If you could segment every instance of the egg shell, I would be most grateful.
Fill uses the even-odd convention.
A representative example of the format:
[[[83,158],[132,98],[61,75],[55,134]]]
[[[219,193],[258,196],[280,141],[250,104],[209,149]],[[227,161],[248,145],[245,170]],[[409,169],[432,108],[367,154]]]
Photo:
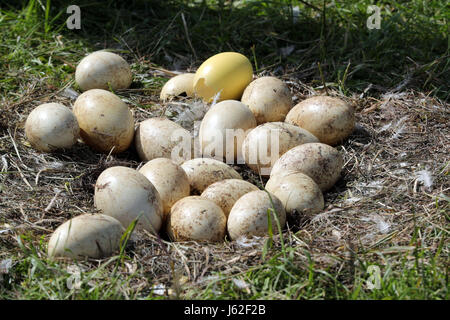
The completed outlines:
[[[177,201],[173,206],[170,213],[167,227],[167,231],[171,239],[175,241],[195,240],[196,241],[213,241],[215,242],[223,240],[226,232],[226,217],[221,208],[212,201],[198,196],[190,196]]]
[[[139,156],[142,161],[149,161],[158,158],[169,158],[177,164],[180,164],[185,161],[192,158],[192,146],[193,146],[191,134],[185,129],[176,123],[166,118],[151,118],[141,122],[138,126],[135,133],[135,145]]]
[[[132,81],[132,74],[129,64],[120,56],[114,53],[105,51],[96,51],[83,58],[76,68],[75,77],[76,82],[82,91],[86,91],[92,89],[109,89],[108,82],[113,90],[120,89],[125,89],[129,87]]]
[[[235,240],[241,237],[262,236],[268,235],[268,213],[271,213],[272,230],[274,234],[278,234],[279,230],[275,218],[275,213],[279,221],[281,229],[285,226],[286,220],[286,213],[281,202],[276,196],[265,191],[260,190],[250,192],[244,195],[236,201],[229,214],[227,224],[228,233],[231,239]]]
[[[216,182],[210,185],[202,192],[201,197],[208,199],[214,202],[223,210],[224,214],[228,217],[230,211],[233,206],[238,199],[245,194],[254,191],[259,190],[259,188],[249,182],[245,181],[241,179],[227,179],[220,181]]]
[[[301,216],[305,216],[309,217],[320,212],[324,209],[324,200],[323,195],[318,185],[308,176],[299,172],[297,173],[293,173],[283,176],[274,176],[270,178],[266,184],[265,189],[280,199],[285,209],[288,216],[297,218]]]
[[[320,142],[314,135],[302,128],[282,122],[269,122],[258,126],[249,132],[242,145],[242,153],[246,164],[255,172],[264,176],[270,175],[272,167],[279,158],[282,155],[292,148],[305,143]]]
[[[205,115],[201,123],[199,131],[199,139],[203,157],[211,157],[219,160],[226,159],[226,163],[234,162],[243,163],[242,150],[242,144],[249,130],[256,127],[256,121],[252,113],[247,106],[236,100],[225,100],[214,105]]]
[[[111,256],[114,252],[118,251],[121,237],[125,230],[119,221],[110,216],[99,214],[83,214],[67,221],[60,225],[53,233],[49,241],[47,251],[49,257],[66,257],[76,259],[87,257],[95,259],[99,259]]]
[[[136,228],[140,229],[144,229],[154,234],[158,233],[161,227],[163,219],[163,205],[159,193],[153,185],[145,176],[134,169],[120,166],[115,166],[107,169],[102,172],[96,181],[94,199],[95,207],[105,214],[113,217],[120,221],[126,229],[136,218],[139,218]]]
[[[228,165],[220,161],[214,159],[206,158],[196,158],[194,159],[185,161],[181,166],[186,173],[190,182],[191,192],[201,193],[210,185],[218,181],[229,179],[243,179],[238,172]]]
[[[74,113],[78,121],[80,128],[80,136],[86,144],[98,152],[107,153],[111,152],[114,154],[125,151],[129,147],[133,140],[134,132],[134,118],[132,113],[126,104],[116,95],[108,91],[100,89],[93,89],[85,92],[78,97],[74,104]]]
[[[328,144],[333,146],[341,142],[351,134],[355,125],[355,118],[354,109],[348,104],[339,98],[324,96],[316,96],[302,101],[292,108],[286,117],[285,121],[303,128],[315,135],[322,143]]]
[[[323,192],[328,190],[336,183],[339,178],[344,162],[342,155],[334,148],[326,144],[320,143],[306,143],[293,148],[288,151],[282,156],[277,161],[273,167],[271,173],[271,177],[276,175],[285,176],[288,174],[295,172],[300,172],[305,174],[314,180],[322,191]]]
[[[178,165],[171,160],[166,158],[157,158],[148,162],[138,170],[139,172],[145,176],[154,186],[160,195],[163,205],[164,216],[168,215],[173,204],[182,198],[189,196],[190,192],[190,187],[189,180],[184,170]]]
[[[195,74],[191,73],[184,73],[186,74],[181,74],[173,77],[167,81],[161,90],[160,96],[160,100],[165,101],[171,98],[183,95],[187,97],[191,97],[194,95],[193,82]]]
[[[284,120],[287,114],[293,105],[292,99],[292,95],[287,85],[281,80],[274,77],[267,76],[256,79],[249,84],[244,91],[241,99],[242,103],[248,106],[255,116],[258,124],[269,122],[285,121]]]
[[[239,53],[233,52],[224,52],[215,55],[204,61],[197,71],[194,78],[194,92],[205,101],[211,102],[220,91],[220,96],[217,101],[233,99],[238,100],[240,99],[244,90],[252,80],[253,76],[253,67],[247,57]]]
[[[58,151],[71,148],[76,143],[79,136],[79,127],[77,119],[70,109],[59,103],[45,103],[47,104],[42,104],[32,110],[33,111],[29,114],[25,123],[25,134],[32,147],[39,151],[48,152]]]

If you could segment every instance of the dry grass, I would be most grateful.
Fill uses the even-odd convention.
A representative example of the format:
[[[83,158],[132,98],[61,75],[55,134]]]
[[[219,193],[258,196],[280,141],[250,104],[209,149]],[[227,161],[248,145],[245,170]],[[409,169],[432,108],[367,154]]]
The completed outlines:
[[[307,249],[317,269],[331,268],[337,272],[348,268],[349,262],[357,255],[373,256],[383,261],[388,255],[410,253],[410,260],[414,260],[413,252],[418,245],[434,254],[442,241],[435,234],[442,230],[445,235],[443,255],[448,255],[448,222],[441,208],[448,213],[448,206],[450,159],[449,109],[447,105],[422,93],[410,91],[383,95],[377,99],[370,97],[342,97],[356,108],[358,127],[344,144],[337,147],[346,158],[341,180],[325,195],[326,209],[311,220],[299,219],[284,234],[285,245],[293,248],[300,264],[308,265]],[[122,165],[136,168],[141,163],[133,149],[116,156],[98,155],[81,143],[67,153],[45,154],[34,151],[27,143],[23,128],[26,117],[36,105],[49,101],[57,101],[70,106],[75,101],[56,88],[40,88],[37,83],[31,83],[17,103],[2,105],[0,129],[1,170],[0,183],[0,261],[12,257],[16,264],[25,254],[16,241],[19,235],[29,235],[31,243],[46,242],[54,229],[68,219],[83,213],[95,212],[93,201],[94,185],[97,177],[107,166]],[[222,277],[237,278],[262,264],[265,239],[256,239],[246,242],[228,242],[217,244],[208,244],[192,242],[170,243],[164,235],[157,238],[143,232],[135,232],[125,252],[130,257],[119,269],[121,275],[134,275],[123,289],[126,297],[144,296],[152,291],[153,285],[163,285],[167,294],[182,297],[196,297],[190,290],[199,290],[217,279],[218,271]],[[137,121],[179,108],[158,102],[156,93],[136,89],[120,91],[119,95],[128,101],[133,110]],[[319,92],[293,79],[286,79],[297,101]],[[261,180],[244,166],[235,166],[242,176],[261,187]],[[80,264],[86,270],[95,270],[101,261],[86,261]],[[417,226],[423,226],[414,243],[410,242]],[[275,248],[280,248],[279,237],[275,237]],[[187,106],[199,103],[185,100]],[[41,250],[37,253],[44,259],[46,254]],[[351,278],[343,280],[351,287]],[[162,72],[153,69],[155,75]]]

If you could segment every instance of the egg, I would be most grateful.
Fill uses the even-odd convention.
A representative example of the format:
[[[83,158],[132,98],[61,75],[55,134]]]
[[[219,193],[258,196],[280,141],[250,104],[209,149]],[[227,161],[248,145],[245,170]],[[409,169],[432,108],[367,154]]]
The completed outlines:
[[[218,101],[231,99],[238,100],[240,99],[244,90],[252,80],[253,76],[253,68],[251,62],[242,54],[234,52],[224,52],[215,55],[204,61],[195,74],[194,81],[194,92],[205,101],[211,102],[216,95],[220,93]]]
[[[309,217],[320,212],[324,209],[324,200],[323,195],[318,185],[308,176],[302,173],[298,172],[281,176],[279,175],[274,176],[269,179],[266,184],[265,189],[279,198],[283,205],[288,216],[293,217],[305,216]]]
[[[226,159],[226,163],[234,163],[235,159],[239,163],[243,163],[242,152],[242,143],[249,130],[256,127],[256,120],[249,108],[240,102],[235,100],[225,100],[214,105],[205,115],[200,125],[199,134],[199,141],[203,157],[211,157],[220,160]]]
[[[174,97],[181,96],[192,97],[194,93],[193,88],[193,81],[196,74],[190,73],[184,73],[186,74],[181,74],[174,77],[168,80],[163,87],[160,94],[160,100],[165,101],[169,99]]]
[[[167,226],[167,231],[170,238],[174,241],[184,241],[188,240],[217,242],[223,240],[226,232],[226,217],[221,208],[212,201],[196,196],[191,196],[182,199],[176,202],[171,209]]]
[[[344,101],[338,98],[325,96],[316,96],[302,101],[292,108],[286,117],[285,121],[303,128],[315,135],[322,143],[333,145],[340,143],[352,133],[355,125],[355,118],[354,109]]]
[[[161,227],[163,219],[163,204],[160,196],[158,192],[151,182],[142,174],[131,168],[119,166],[115,166],[107,169],[102,172],[98,178],[95,185],[94,204],[96,208],[106,215],[112,216],[121,222],[126,229],[134,220],[138,218],[137,228],[146,230],[153,234],[157,234]]]
[[[210,185],[202,192],[201,197],[212,201],[218,205],[223,211],[226,216],[228,217],[230,211],[233,206],[238,199],[245,194],[254,191],[259,190],[259,188],[249,182],[245,181],[241,179],[227,179],[220,181],[216,182]]]
[[[151,118],[141,122],[138,126],[135,133],[135,145],[139,156],[142,161],[148,161],[157,158],[168,158],[173,160],[176,164],[180,164],[184,161],[192,158],[192,147],[193,145],[191,135],[188,131],[176,123],[166,118]]]
[[[50,152],[62,150],[71,148],[76,143],[79,136],[79,127],[77,119],[70,109],[59,103],[45,103],[47,104],[42,104],[32,110],[25,123],[25,134],[32,147],[39,151]]]
[[[274,77],[267,76],[256,79],[247,86],[242,95],[241,102],[248,106],[255,116],[258,124],[261,124],[267,122],[271,122],[284,121],[287,114],[292,107],[292,95],[287,85],[282,81]]]
[[[281,228],[284,228],[286,221],[286,213],[281,202],[276,196],[265,191],[260,190],[250,192],[244,195],[236,201],[229,214],[227,224],[228,233],[231,239],[235,240],[241,237],[262,236],[267,236],[269,228],[268,217],[270,213],[271,225],[273,234],[279,234],[279,229],[275,219],[278,219]]]
[[[239,173],[228,165],[220,161],[214,159],[206,158],[197,158],[185,161],[181,166],[186,173],[190,182],[191,192],[201,193],[210,185],[218,181],[229,179],[242,179]]]
[[[103,89],[108,90],[110,85],[113,90],[120,89],[125,89],[129,87],[132,81],[132,74],[129,64],[120,56],[111,52],[103,51],[96,51],[83,58],[76,68],[75,77],[75,81],[83,92],[92,89]]]
[[[292,148],[301,144],[315,142],[320,142],[315,136],[306,130],[293,125],[282,122],[269,122],[258,126],[249,132],[242,145],[242,153],[246,164],[255,172],[264,176],[270,175],[272,167],[279,158],[282,155]]]
[[[74,113],[78,121],[80,128],[80,136],[86,144],[98,152],[115,154],[125,151],[129,147],[133,140],[134,132],[134,118],[126,103],[121,100],[118,96],[108,91],[100,89],[92,89],[81,94],[76,100],[74,104]]]
[[[272,169],[270,176],[285,176],[290,173],[296,172],[300,172],[305,174],[314,180],[323,192],[329,190],[338,180],[344,163],[342,155],[334,148],[326,144],[320,143],[306,143],[293,148],[288,151],[276,161]]]
[[[49,241],[47,250],[49,258],[58,257],[65,257],[77,259],[81,259],[87,257],[95,259],[99,259],[111,256],[115,252],[119,250],[120,240],[125,230],[120,222],[112,217],[100,214],[84,214],[75,217],[63,223],[53,232]]]
[[[138,170],[142,174],[151,182],[158,192],[161,198],[163,205],[163,210],[165,217],[169,213],[171,208],[174,203],[182,198],[189,196],[190,192],[190,187],[189,180],[184,170],[178,165],[171,160],[166,158],[157,158],[148,162]]]

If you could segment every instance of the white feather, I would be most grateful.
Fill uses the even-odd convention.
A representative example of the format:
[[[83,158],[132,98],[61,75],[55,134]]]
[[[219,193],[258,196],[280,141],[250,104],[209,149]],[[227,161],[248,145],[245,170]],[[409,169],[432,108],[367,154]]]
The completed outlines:
[[[10,269],[12,266],[12,259],[6,259],[1,261],[0,262],[0,274],[8,274]]]
[[[160,295],[164,295],[166,291],[166,288],[164,284],[157,284],[152,287],[152,290],[153,294]]]
[[[195,124],[201,120],[204,116],[208,110],[208,106],[201,101],[196,101],[192,103],[173,103],[169,105],[171,113],[175,113],[176,115],[172,120],[177,123],[189,131],[194,131],[194,137],[196,132]]]
[[[433,183],[433,179],[431,173],[427,170],[422,170],[418,172],[417,171],[416,176],[418,181],[422,182],[426,189],[430,191],[432,189]]]
[[[215,105],[218,101],[220,98],[220,97],[222,90],[220,90],[214,97],[212,102],[211,107]]]
[[[2,171],[4,172],[8,171],[8,161],[6,159],[6,155],[4,155],[1,157],[2,163]]]
[[[392,139],[398,139],[403,132],[406,126],[404,122],[408,119],[408,116],[404,116],[396,123],[394,129],[394,133],[392,137]]]
[[[237,245],[240,247],[248,248],[259,244],[258,239],[259,241],[260,237],[255,236],[251,239],[248,238],[244,236],[242,236],[236,240]]]
[[[240,279],[232,278],[232,282],[240,289],[242,290],[247,289],[251,286],[246,282],[245,281]]]

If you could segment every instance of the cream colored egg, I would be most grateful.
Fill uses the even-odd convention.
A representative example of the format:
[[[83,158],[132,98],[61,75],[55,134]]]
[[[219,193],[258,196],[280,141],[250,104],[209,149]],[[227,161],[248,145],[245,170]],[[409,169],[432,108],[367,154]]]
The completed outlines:
[[[162,157],[171,159],[177,164],[192,158],[192,147],[193,145],[191,135],[188,131],[176,123],[166,118],[150,118],[140,123],[136,129],[135,138],[135,145],[139,156],[142,161],[147,161]]]
[[[160,100],[165,101],[168,99],[175,97],[180,96],[192,97],[194,93],[193,88],[193,81],[196,74],[190,73],[184,73],[186,74],[181,74],[174,77],[168,80],[163,87],[160,94]]]
[[[344,101],[338,98],[325,96],[316,96],[302,101],[293,108],[288,114],[285,121],[303,128],[307,130],[313,134],[323,143],[331,145],[335,145],[341,142],[351,134],[354,128],[355,122],[355,118],[354,109]]]
[[[191,188],[191,192],[196,192],[200,193],[204,191],[208,186],[218,181],[229,179],[243,179],[238,172],[228,165],[220,161],[214,159],[204,158],[196,158],[194,159],[185,161],[181,166],[186,173],[188,177],[190,184]]]
[[[272,167],[279,158],[282,155],[292,148],[305,143],[316,142],[320,142],[317,138],[309,132],[296,126],[282,122],[270,122],[258,126],[249,132],[242,145],[242,151],[245,162],[253,171],[264,176],[270,175]]]
[[[265,191],[260,190],[250,192],[244,195],[236,201],[229,214],[227,224],[228,233],[231,239],[235,240],[241,237],[262,236],[268,235],[269,226],[268,219],[270,214],[271,227],[274,234],[280,233],[276,220],[277,218],[281,228],[284,228],[286,221],[286,215],[285,210],[281,202],[276,196]]]
[[[25,123],[25,134],[32,147],[39,151],[50,152],[62,150],[71,148],[76,142],[79,136],[79,127],[77,119],[70,109],[59,103],[47,103],[38,106],[29,114]]]
[[[122,101],[119,97],[108,91],[100,89],[93,89],[85,92],[78,97],[74,104],[74,112],[79,124],[81,137],[86,144],[98,152],[109,153],[112,149],[112,153],[119,153],[128,149],[133,140],[134,130],[134,118],[126,103]]]
[[[95,207],[105,214],[113,217],[120,221],[126,229],[135,219],[139,219],[136,227],[144,229],[154,234],[158,233],[161,227],[163,218],[163,206],[162,201],[158,192],[151,182],[142,174],[131,168],[118,166],[111,167],[103,171],[98,178],[95,187],[94,201]]]
[[[283,121],[293,105],[292,99],[292,95],[287,85],[281,80],[274,77],[267,76],[256,79],[248,85],[243,93],[241,100],[244,104],[248,106],[255,116],[258,124],[261,124],[267,122],[272,122]]]
[[[100,214],[84,214],[73,218],[65,222],[56,229],[51,236],[48,245],[48,257],[67,257],[77,259],[87,257],[95,259],[99,259],[111,256],[114,252],[118,251],[121,238],[125,230],[120,222],[112,217]]]
[[[138,170],[139,172],[145,176],[154,186],[160,195],[163,205],[163,209],[165,217],[169,213],[171,208],[174,203],[182,198],[189,196],[190,192],[190,186],[188,178],[184,170],[178,165],[171,160],[166,158],[157,158],[148,162]]]
[[[203,157],[210,157],[221,160],[225,158],[227,163],[234,163],[235,159],[239,163],[243,163],[242,152],[242,144],[249,130],[256,127],[256,121],[252,113],[247,106],[236,100],[225,100],[213,106],[205,115],[201,123],[199,131],[199,139]]]
[[[259,188],[249,182],[245,181],[241,179],[226,179],[221,181],[216,182],[210,185],[202,192],[201,197],[208,199],[212,201],[218,205],[223,210],[224,214],[228,217],[230,211],[233,206],[238,199],[245,194],[254,191],[259,190]]]
[[[338,180],[344,163],[342,155],[334,148],[326,144],[320,143],[306,143],[293,148],[286,152],[274,165],[271,172],[271,176],[285,176],[290,173],[297,172],[304,173],[314,180],[323,192],[331,188]]]
[[[82,59],[76,68],[75,77],[76,82],[82,91],[86,91],[92,89],[103,89],[108,90],[110,85],[113,90],[120,89],[125,89],[129,87],[132,81],[132,73],[129,65],[120,55],[105,51],[98,51],[90,54]]]
[[[223,241],[226,230],[226,217],[221,208],[212,201],[198,196],[190,196],[177,201],[173,206],[170,213],[167,228],[168,233],[170,238],[175,241],[184,241],[188,240],[201,241]]]
[[[308,176],[299,172],[281,176],[274,176],[269,179],[265,187],[267,191],[273,194],[280,199],[286,211],[286,214],[291,217],[304,216],[310,217],[324,209],[324,200],[323,195],[318,185]]]
[[[252,80],[253,76],[253,69],[250,61],[242,54],[234,52],[224,52],[213,56],[203,62],[195,74],[194,83],[194,92],[206,101],[211,102],[216,95],[220,94],[218,101],[232,99],[239,100],[244,90]]]

